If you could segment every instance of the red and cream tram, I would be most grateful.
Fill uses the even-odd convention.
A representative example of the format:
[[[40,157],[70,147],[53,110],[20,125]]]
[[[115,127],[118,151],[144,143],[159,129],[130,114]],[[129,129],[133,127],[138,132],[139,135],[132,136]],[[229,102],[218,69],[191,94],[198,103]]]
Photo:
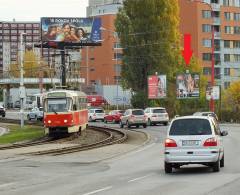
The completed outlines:
[[[55,91],[47,92],[44,97],[44,118],[45,134],[52,135],[62,133],[74,133],[78,132],[81,133],[81,131],[85,130],[88,124],[87,97],[85,93],[79,91],[61,90],[57,90]]]

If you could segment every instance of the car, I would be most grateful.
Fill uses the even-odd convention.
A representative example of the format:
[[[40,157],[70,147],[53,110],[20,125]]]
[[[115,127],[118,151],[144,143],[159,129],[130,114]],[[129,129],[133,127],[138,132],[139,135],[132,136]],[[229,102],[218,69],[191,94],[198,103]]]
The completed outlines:
[[[120,119],[120,118],[124,113],[124,111],[122,110],[113,110],[108,113],[110,114],[106,114],[104,118],[104,122],[106,123],[108,122],[119,123]]]
[[[145,129],[147,126],[147,118],[145,114],[143,109],[127,109],[124,114],[120,117],[120,123],[119,121],[120,127],[121,128],[125,127],[123,126],[126,125],[129,129],[132,126],[140,127],[138,126],[142,125]]]
[[[21,106],[20,101],[16,101],[14,105],[14,108],[20,108]]]
[[[88,121],[90,122],[99,120],[104,121],[105,113],[103,109],[101,108],[91,108],[93,109],[89,109],[88,112]]]
[[[214,112],[209,111],[207,112],[196,112],[192,115],[197,116],[211,116],[214,117],[218,122],[218,117],[217,116]]]
[[[148,124],[149,126],[157,124],[164,124],[165,126],[168,125],[169,120],[169,116],[165,108],[161,107],[149,107],[144,110],[144,112],[147,117]]]
[[[0,105],[0,115],[3,117],[5,117],[6,113],[6,110],[3,105]]]
[[[27,115],[28,120],[33,120],[31,119],[40,120],[42,121],[43,119],[43,115],[44,115],[43,111],[43,107],[38,107],[40,108],[37,107],[32,108],[31,110]]]
[[[173,119],[168,129],[167,136],[165,141],[164,158],[164,165],[165,173],[171,173],[174,168],[178,169],[181,165],[196,164],[200,164],[208,166],[211,166],[214,172],[218,172],[220,169],[220,167],[224,167],[224,149],[222,136],[228,135],[228,131],[220,131],[218,123],[213,117],[207,116],[184,116],[182,117],[178,117]]]

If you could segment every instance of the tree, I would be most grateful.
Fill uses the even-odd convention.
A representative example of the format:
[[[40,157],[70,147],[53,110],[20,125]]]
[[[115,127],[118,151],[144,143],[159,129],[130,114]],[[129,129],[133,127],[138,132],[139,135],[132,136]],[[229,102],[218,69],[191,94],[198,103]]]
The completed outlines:
[[[227,104],[224,104],[226,109],[237,111],[240,111],[240,81],[236,81],[236,82],[231,83],[230,87],[224,92],[225,96],[224,94],[224,102]]]
[[[134,92],[133,101],[133,106],[144,107],[150,103],[147,99],[147,76],[155,74],[156,71],[160,74],[167,74],[168,82],[172,83],[175,78],[175,74],[177,70],[177,66],[179,61],[179,30],[178,26],[179,22],[178,5],[178,0],[137,0],[139,1],[126,0],[123,7],[117,15],[115,26],[120,38],[122,47],[124,48],[123,53],[122,84],[124,88],[130,88]]]

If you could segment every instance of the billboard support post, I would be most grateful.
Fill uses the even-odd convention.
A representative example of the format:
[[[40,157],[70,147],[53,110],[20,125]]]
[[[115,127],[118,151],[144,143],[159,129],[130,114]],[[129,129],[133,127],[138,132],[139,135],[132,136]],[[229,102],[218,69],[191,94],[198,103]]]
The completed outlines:
[[[66,87],[66,74],[65,59],[65,51],[63,46],[61,49],[60,55],[61,53],[61,58],[62,72],[61,87],[64,88]]]

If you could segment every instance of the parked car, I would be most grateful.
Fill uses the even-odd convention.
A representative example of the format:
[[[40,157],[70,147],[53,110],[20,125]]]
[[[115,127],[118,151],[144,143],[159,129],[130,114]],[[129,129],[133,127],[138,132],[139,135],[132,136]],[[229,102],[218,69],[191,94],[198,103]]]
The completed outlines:
[[[32,109],[31,110],[27,115],[28,120],[33,120],[31,119],[39,120],[43,120],[43,113],[44,115],[43,111],[43,107],[38,107],[40,108],[37,107],[35,107]]]
[[[217,115],[213,112],[209,111],[210,112],[196,112],[192,115],[197,116],[211,116],[214,117],[218,122],[218,118]]]
[[[145,129],[147,125],[147,119],[144,113],[144,110],[140,109],[130,109],[126,110],[124,114],[120,117],[120,127],[123,128],[125,124],[129,129],[132,126],[140,127],[138,126],[142,125]]]
[[[149,107],[144,110],[144,112],[147,117],[148,125],[161,124],[167,125],[169,121],[169,116],[165,108],[161,107]]]
[[[20,106],[20,101],[16,101],[14,105],[14,108],[20,108],[21,104]]]
[[[89,122],[99,120],[104,121],[105,113],[103,109],[101,108],[96,108],[92,109],[89,109],[88,112],[88,121],[91,121]]]
[[[212,167],[214,172],[218,172],[220,169],[220,167],[224,167],[224,149],[222,136],[228,135],[228,131],[220,131],[218,123],[213,117],[207,116],[187,116],[183,117],[178,117],[172,120],[168,130],[167,137],[165,141],[165,149],[164,153],[165,163],[165,173],[171,173],[173,168],[180,168],[180,166],[190,164],[201,164]]]
[[[109,112],[109,114],[106,114],[104,118],[104,122],[106,123],[108,122],[119,123],[121,115],[122,116],[124,112],[123,110],[111,110],[113,111]]]
[[[0,105],[0,115],[3,117],[5,117],[6,113],[6,111],[3,105]]]

